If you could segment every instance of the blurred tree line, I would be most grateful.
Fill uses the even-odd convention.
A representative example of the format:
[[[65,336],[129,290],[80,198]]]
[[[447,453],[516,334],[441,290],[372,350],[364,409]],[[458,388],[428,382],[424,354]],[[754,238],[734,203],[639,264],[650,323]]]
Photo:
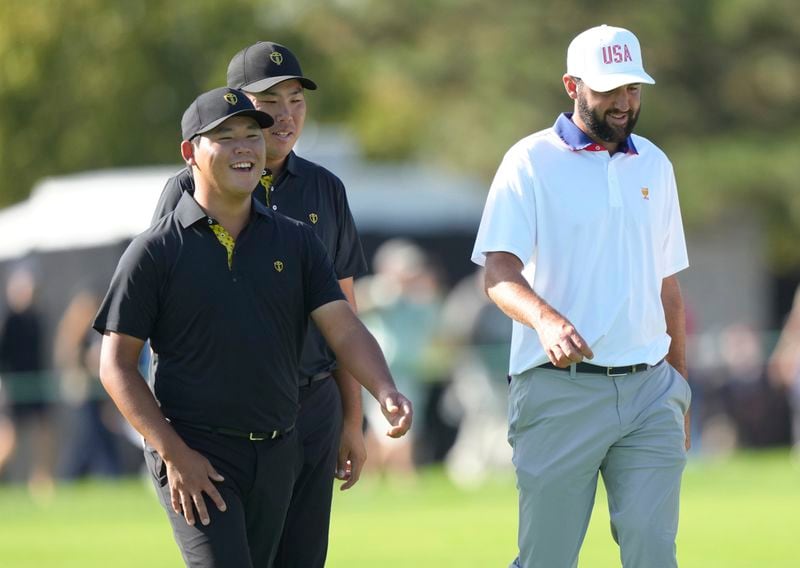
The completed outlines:
[[[676,168],[686,222],[698,227],[731,207],[741,207],[762,216],[769,231],[771,256],[776,270],[800,267],[800,198],[796,197],[800,148],[800,5],[794,0],[656,0],[634,3],[603,0],[328,0],[170,0],[2,0],[0,14],[0,206],[23,199],[40,177],[96,168],[178,162],[179,122],[183,110],[199,92],[223,84],[228,61],[237,50],[263,38],[287,44],[300,56],[305,72],[320,84],[320,91],[309,95],[310,116],[319,121],[342,123],[355,132],[369,157],[392,160],[415,159],[457,169],[488,183],[505,150],[520,137],[553,124],[556,114],[571,107],[561,85],[568,41],[581,30],[602,23],[632,28],[642,42],[646,67],[659,83],[646,89],[638,132],[653,139],[668,152]]]

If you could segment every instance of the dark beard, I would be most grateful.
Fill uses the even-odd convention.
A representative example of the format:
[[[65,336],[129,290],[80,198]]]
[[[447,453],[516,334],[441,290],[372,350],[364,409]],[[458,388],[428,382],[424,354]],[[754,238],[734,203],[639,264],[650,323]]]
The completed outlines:
[[[595,137],[606,142],[619,144],[625,141],[633,131],[639,116],[639,111],[634,114],[632,110],[627,112],[628,120],[625,127],[621,128],[616,128],[609,125],[604,117],[598,116],[593,110],[589,108],[585,98],[580,96],[577,98],[578,105],[578,109],[580,117]]]

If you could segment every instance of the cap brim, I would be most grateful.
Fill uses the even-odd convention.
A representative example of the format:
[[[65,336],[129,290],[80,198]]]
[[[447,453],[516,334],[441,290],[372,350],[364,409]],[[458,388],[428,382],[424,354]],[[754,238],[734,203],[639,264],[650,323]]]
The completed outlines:
[[[605,75],[594,78],[580,77],[585,84],[594,91],[601,92],[605,92],[613,90],[625,85],[641,83],[648,84],[655,84],[655,80],[646,73],[640,71],[633,73],[621,73]]]
[[[203,127],[203,129],[195,133],[192,137],[209,132],[230,118],[237,116],[246,116],[254,118],[258,123],[262,129],[271,127],[274,123],[274,119],[268,114],[261,111],[249,109],[245,109],[230,114],[214,121]]]
[[[246,92],[255,94],[260,93],[283,81],[295,79],[299,81],[304,88],[311,90],[316,90],[318,85],[306,77],[291,75],[281,76],[269,77],[243,85],[239,89]]]

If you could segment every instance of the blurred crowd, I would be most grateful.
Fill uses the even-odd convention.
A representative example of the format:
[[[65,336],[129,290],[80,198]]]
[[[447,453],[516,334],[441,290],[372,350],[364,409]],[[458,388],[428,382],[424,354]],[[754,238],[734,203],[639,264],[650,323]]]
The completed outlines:
[[[66,307],[54,332],[47,335],[36,300],[37,285],[35,268],[23,265],[13,270],[7,281],[0,325],[0,479],[26,482],[32,495],[45,500],[53,491],[56,480],[74,480],[89,476],[115,477],[131,471],[129,467],[139,461],[138,443],[99,382],[99,357],[101,336],[90,328],[101,299],[99,292],[81,286],[77,289]],[[44,339],[51,335],[53,339],[49,346]]]
[[[456,484],[474,486],[496,471],[510,468],[510,450],[506,438],[506,373],[511,323],[484,295],[481,270],[448,287],[438,261],[411,240],[395,239],[382,243],[372,259],[373,272],[355,283],[360,315],[382,347],[399,388],[413,400],[416,410],[414,435],[394,440],[382,435],[380,410],[365,397],[365,427],[368,433],[367,474],[413,477],[420,464],[442,463]],[[0,307],[0,481],[27,483],[33,496],[48,498],[57,482],[93,476],[112,477],[137,473],[141,466],[140,440],[127,426],[101,387],[98,376],[100,336],[90,328],[101,294],[88,286],[77,286],[53,333],[46,334],[37,303],[35,266],[20,265],[10,272]],[[693,453],[729,452],[736,448],[784,445],[800,442],[800,293],[782,329],[770,334],[740,324],[701,334],[692,333],[692,317],[688,313],[690,377],[693,393]]]

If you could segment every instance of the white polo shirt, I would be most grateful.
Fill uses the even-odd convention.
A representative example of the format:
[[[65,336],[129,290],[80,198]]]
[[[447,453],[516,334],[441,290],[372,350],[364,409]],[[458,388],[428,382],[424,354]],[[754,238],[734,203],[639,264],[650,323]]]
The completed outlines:
[[[593,365],[616,366],[644,363],[655,364],[667,354],[670,343],[660,296],[663,279],[689,266],[672,164],[661,150],[645,138],[633,134],[613,156],[586,136],[571,120],[571,114],[562,114],[553,127],[523,138],[507,152],[491,185],[472,256],[473,262],[484,266],[487,252],[504,251],[516,255],[524,265],[523,276],[537,294],[571,321],[594,352]],[[514,321],[509,372],[516,375],[549,361],[534,330]]]

